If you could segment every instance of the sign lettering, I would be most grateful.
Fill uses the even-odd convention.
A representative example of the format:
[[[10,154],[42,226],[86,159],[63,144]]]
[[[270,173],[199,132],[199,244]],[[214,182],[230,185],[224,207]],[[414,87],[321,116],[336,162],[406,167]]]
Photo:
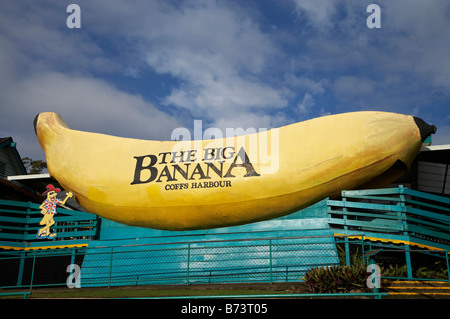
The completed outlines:
[[[166,152],[155,154],[151,154],[134,156],[135,164],[134,176],[131,185],[151,183],[172,182],[178,182],[178,184],[167,184],[164,190],[179,190],[191,188],[195,189],[217,187],[231,187],[231,181],[222,179],[230,179],[238,176],[247,177],[255,177],[260,175],[255,169],[244,147],[242,147],[236,152],[235,147],[228,146],[222,148],[220,147],[203,149],[200,160],[197,159],[198,154],[197,150]],[[220,181],[203,181],[212,179],[212,177],[221,179]]]

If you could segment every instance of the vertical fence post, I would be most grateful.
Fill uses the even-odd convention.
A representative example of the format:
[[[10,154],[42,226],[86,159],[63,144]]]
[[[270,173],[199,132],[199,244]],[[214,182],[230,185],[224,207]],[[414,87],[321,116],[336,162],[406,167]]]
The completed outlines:
[[[269,242],[269,253],[270,269],[270,283],[271,285],[273,281],[272,272],[272,239],[270,239]]]
[[[410,250],[410,246],[406,244],[404,245],[405,251],[405,256],[407,268],[407,273],[408,279],[412,279],[413,278],[412,269],[411,257]]]
[[[350,254],[349,241],[348,236],[345,236],[344,239],[345,245],[346,265],[349,266],[350,266]],[[345,234],[347,234],[348,227],[347,224],[347,218],[348,220],[347,214],[344,214],[347,212],[346,203],[346,197],[342,198],[343,207],[343,211],[344,215],[343,216],[344,222],[344,226]]]
[[[72,248],[71,255],[71,265],[75,264],[76,250],[76,248]],[[73,269],[70,269],[71,274],[73,270]],[[73,266],[71,267],[73,268]]]
[[[190,260],[190,243],[188,243],[188,247],[187,262],[187,271],[186,284],[189,285],[189,276]]]
[[[366,254],[365,251],[366,249],[364,239],[364,235],[361,235],[361,256],[364,256]],[[362,258],[363,261],[363,265],[366,267],[370,265],[369,257],[367,256]],[[371,244],[369,240],[368,244],[369,246],[368,250],[370,251],[371,249]]]
[[[361,256],[365,255],[365,251],[364,240],[364,235],[361,235],[361,246],[362,254]]]
[[[31,202],[28,202],[27,213],[26,212],[25,226],[24,224],[25,229],[23,235],[23,241],[26,242],[30,224],[31,224],[30,220],[31,210]]]
[[[346,265],[349,266],[351,266],[350,256],[350,252],[349,241],[348,236],[345,236],[344,238],[345,256]],[[346,225],[345,227],[347,227]]]
[[[17,287],[22,286],[23,276],[24,266],[26,258],[26,252],[24,251],[23,250],[20,254],[20,260],[18,276],[17,283]]]
[[[408,236],[407,226],[406,213],[405,195],[403,195],[403,186],[399,187],[400,194],[399,198],[400,200],[398,204],[399,204],[401,208],[401,212],[398,212],[397,215],[399,219],[398,221],[401,226],[402,224],[403,230],[403,234],[405,237]],[[411,259],[410,248],[410,246],[406,244],[404,245],[405,253],[405,259],[407,267],[407,273],[408,279],[413,279]]]
[[[113,253],[113,248],[115,247],[111,247],[110,258],[109,273],[108,288],[110,288],[111,284],[112,275]]]
[[[74,270],[74,267],[76,255],[76,249],[75,247],[71,249],[71,258],[70,267],[68,272],[70,273],[68,274],[73,274]],[[76,277],[75,280],[75,285],[78,285],[76,283],[78,282],[79,274],[77,279]],[[67,282],[67,285],[69,285],[69,282]],[[76,287],[78,286],[74,286]]]
[[[447,271],[449,284],[450,286],[450,273],[449,258],[449,252],[447,249],[445,252],[446,259]]]
[[[36,254],[36,250],[34,250],[33,253],[33,259],[32,272],[30,282],[30,293],[32,290],[33,282],[34,278],[35,268]]]

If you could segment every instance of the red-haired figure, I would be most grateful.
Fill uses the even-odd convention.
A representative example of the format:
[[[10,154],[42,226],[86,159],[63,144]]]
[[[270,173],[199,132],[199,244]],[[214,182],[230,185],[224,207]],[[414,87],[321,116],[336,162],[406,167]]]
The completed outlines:
[[[55,224],[54,218],[53,217],[56,212],[56,204],[65,204],[68,198],[73,196],[73,192],[68,192],[65,199],[61,200],[57,199],[57,193],[61,191],[59,188],[55,188],[52,184],[46,186],[47,190],[42,195],[47,195],[47,199],[40,205],[41,212],[44,216],[39,224],[45,226],[39,230],[37,234],[37,238],[46,238],[51,239],[57,236],[56,232],[50,233],[50,227]]]

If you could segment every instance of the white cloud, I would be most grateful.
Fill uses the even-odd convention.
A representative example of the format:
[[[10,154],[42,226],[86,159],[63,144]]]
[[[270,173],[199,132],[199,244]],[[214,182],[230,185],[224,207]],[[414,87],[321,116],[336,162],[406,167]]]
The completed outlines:
[[[313,107],[315,103],[313,98],[310,93],[306,93],[303,98],[303,99],[298,105],[298,110],[301,114],[305,114],[309,113],[311,108]]]
[[[291,73],[285,74],[285,81],[287,86],[296,88],[304,90],[311,94],[323,94],[329,81],[325,79],[322,79],[318,81],[315,81],[303,75],[297,76]]]
[[[79,73],[89,73],[94,71],[109,72],[117,69],[116,65],[107,57],[101,48],[90,36],[88,32],[72,32],[66,26],[66,7],[63,2],[54,3],[43,0],[31,3],[25,1],[3,2],[0,14],[0,33],[2,37],[2,47],[11,50],[15,50],[15,54],[23,55],[30,62],[20,71],[29,73],[45,71],[51,69],[67,72],[75,71]],[[14,54],[13,59],[18,62]]]
[[[270,34],[264,33],[250,15],[235,2],[201,1],[187,1],[175,4],[163,1],[137,1],[136,6],[130,6],[122,1],[109,1],[107,5],[99,1],[85,3],[92,10],[97,12],[96,21],[88,21],[89,24],[102,24],[97,32],[104,36],[116,32],[118,43],[123,42],[130,43],[137,59],[141,59],[145,64],[160,75],[168,75],[177,80],[177,85],[172,86],[162,100],[166,106],[186,109],[196,118],[203,118],[213,124],[223,118],[245,118],[255,111],[263,115],[288,106],[289,90],[268,76],[268,69],[274,67],[280,56],[278,45]]]
[[[305,16],[308,21],[314,28],[322,30],[331,28],[333,25],[333,17],[336,12],[336,0],[293,0],[297,10],[297,14],[300,16]]]
[[[75,77],[53,72],[36,75],[6,88],[0,88],[0,102],[4,105],[13,100],[14,108],[8,108],[2,112],[9,121],[2,123],[3,128],[1,133],[5,135],[7,131],[13,131],[19,127],[20,131],[32,133],[33,129],[32,124],[34,116],[41,112],[51,111],[60,114],[69,127],[75,129],[121,136],[153,140],[169,140],[172,128],[181,126],[182,121],[174,117],[160,111],[150,102],[144,101],[141,97],[123,92],[100,80],[86,77]],[[38,154],[35,146],[32,152]],[[33,135],[28,138],[35,138]]]
[[[22,156],[30,156],[34,158],[43,158],[43,153],[34,134],[33,119],[39,112],[52,111],[59,113],[71,128],[76,129],[144,139],[170,139],[171,129],[180,126],[182,122],[177,116],[169,115],[161,111],[152,103],[135,94],[128,93],[100,78],[96,78],[91,74],[96,72],[109,73],[122,67],[116,65],[85,32],[69,33],[67,28],[55,25],[55,21],[60,21],[65,26],[65,5],[56,6],[44,3],[36,4],[27,9],[28,3],[18,1],[15,5],[8,1],[0,15],[0,100],[1,113],[0,120],[0,136],[12,136],[17,143]]]
[[[270,58],[277,54],[273,41],[259,30],[258,25],[247,18],[242,17],[228,8],[215,2],[200,2],[201,5],[193,7],[187,6],[180,10],[169,10],[163,14],[164,18],[160,21],[159,28],[160,32],[156,35],[147,37],[148,43],[147,63],[159,73],[167,73],[183,80],[183,85],[172,90],[171,94],[165,100],[167,104],[188,108],[195,116],[201,114],[210,120],[219,119],[230,114],[248,113],[250,108],[279,108],[287,105],[287,101],[283,95],[283,88],[275,88],[265,83],[259,77],[266,67]]]

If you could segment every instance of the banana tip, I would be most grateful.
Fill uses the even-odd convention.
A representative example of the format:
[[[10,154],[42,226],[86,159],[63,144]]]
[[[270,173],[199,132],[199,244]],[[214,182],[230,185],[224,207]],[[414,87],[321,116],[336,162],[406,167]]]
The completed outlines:
[[[36,129],[38,118],[40,114],[37,114],[34,119],[33,122],[34,129],[36,136],[37,134],[37,129]]]
[[[419,129],[421,137],[422,142],[424,142],[431,134],[435,134],[437,130],[436,126],[434,125],[430,125],[420,118],[416,117],[414,117],[414,120],[416,124]]]

